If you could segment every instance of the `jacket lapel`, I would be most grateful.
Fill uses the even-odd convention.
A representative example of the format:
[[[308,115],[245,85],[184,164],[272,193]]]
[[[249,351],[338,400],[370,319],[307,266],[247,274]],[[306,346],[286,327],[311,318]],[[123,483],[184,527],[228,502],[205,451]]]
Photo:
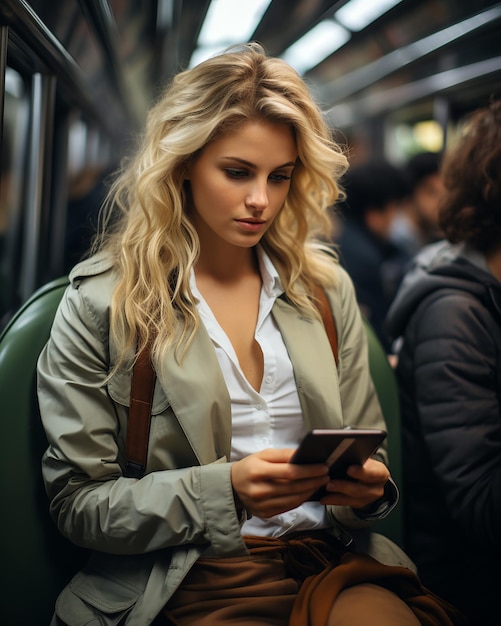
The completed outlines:
[[[281,332],[290,357],[292,362],[299,396],[305,421],[308,428],[341,427],[343,422],[336,364],[323,325],[321,321],[301,314],[283,299],[277,299],[272,312]]]
[[[158,379],[183,430],[201,464],[208,464],[224,457],[229,459],[231,447],[231,402],[214,348],[205,327],[201,324],[194,337],[181,362],[177,360],[173,350],[167,355],[163,370],[165,376],[159,371]]]

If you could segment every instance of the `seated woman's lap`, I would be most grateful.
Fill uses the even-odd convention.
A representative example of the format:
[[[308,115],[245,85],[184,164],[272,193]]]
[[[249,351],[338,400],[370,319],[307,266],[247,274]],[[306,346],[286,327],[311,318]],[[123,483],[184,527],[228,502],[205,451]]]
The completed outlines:
[[[253,556],[224,559],[201,559],[190,572],[165,608],[164,614],[170,626],[223,626],[231,624],[242,626],[288,626],[291,612],[300,587],[299,583],[288,574],[281,554],[269,555],[263,557]],[[368,623],[372,626],[419,626],[419,622],[409,607],[396,594],[376,585],[363,583],[341,591],[331,610],[328,623],[317,626],[351,626]]]
[[[265,624],[276,626],[288,626],[289,616],[300,585],[292,578],[287,575],[283,559],[280,555],[272,556],[268,555],[262,558],[254,556],[220,559],[200,559],[192,569],[166,606],[163,612],[171,626],[186,626],[194,624],[198,626],[218,626],[228,624],[237,624],[241,626],[254,626]]]

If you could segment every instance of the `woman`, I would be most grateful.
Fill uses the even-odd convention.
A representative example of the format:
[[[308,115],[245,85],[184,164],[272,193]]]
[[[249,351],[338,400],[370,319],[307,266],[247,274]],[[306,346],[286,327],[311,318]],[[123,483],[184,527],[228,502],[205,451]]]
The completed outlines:
[[[338,198],[337,180],[346,167],[346,158],[332,140],[321,115],[299,76],[281,60],[267,58],[257,44],[227,52],[177,76],[150,114],[141,151],[118,179],[110,199],[108,220],[93,257],[75,267],[39,365],[39,393],[42,416],[50,444],[42,464],[53,516],[63,534],[79,545],[95,550],[88,566],[76,576],[57,601],[55,623],[146,624],[287,624],[292,612],[302,624],[304,609],[294,603],[303,580],[310,574],[328,573],[342,559],[358,561],[336,537],[347,538],[344,528],[363,529],[390,512],[398,497],[387,468],[385,451],[349,470],[349,480],[329,480],[325,464],[297,465],[288,462],[304,434],[312,427],[385,427],[368,371],[365,336],[349,279],[315,240],[329,225],[328,207]],[[125,448],[132,362],[149,345],[157,379],[153,400],[146,473],[142,478],[127,477]],[[384,624],[418,624],[410,599],[406,602],[367,575],[355,589],[367,603],[352,603],[353,589],[349,589],[328,595],[321,624],[357,623],[360,607],[384,604]],[[316,283],[326,288],[338,327],[339,371],[312,295]],[[448,619],[439,602],[429,598],[409,569],[383,566],[368,558],[368,564],[397,582],[412,577],[412,594],[429,601]],[[394,545],[381,539],[368,542],[372,553],[394,565],[410,564]],[[309,497],[323,485],[329,492],[320,502],[309,502]]]
[[[403,337],[397,372],[401,390],[402,404],[406,547],[417,564],[424,583],[463,610],[473,625],[492,626],[499,624],[498,594],[500,582],[501,537],[499,531],[501,524],[501,332],[501,104],[498,100],[470,115],[457,144],[447,153],[442,173],[446,189],[440,212],[440,223],[447,240],[424,249],[406,278],[389,314],[389,327],[395,337]]]

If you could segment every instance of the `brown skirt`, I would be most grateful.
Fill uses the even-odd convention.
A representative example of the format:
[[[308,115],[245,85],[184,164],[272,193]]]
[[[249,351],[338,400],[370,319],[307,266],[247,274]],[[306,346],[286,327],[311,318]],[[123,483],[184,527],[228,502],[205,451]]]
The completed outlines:
[[[368,556],[348,552],[326,532],[320,531],[309,534],[298,534],[287,538],[245,537],[251,555],[231,558],[201,558],[190,571],[182,584],[165,607],[163,614],[170,626],[233,624],[241,626],[254,625],[259,623],[277,626],[325,626],[335,600],[344,589],[366,583],[380,586],[396,594],[411,610],[423,626],[467,626],[467,622],[455,608],[421,585],[418,577],[405,567],[384,565]]]

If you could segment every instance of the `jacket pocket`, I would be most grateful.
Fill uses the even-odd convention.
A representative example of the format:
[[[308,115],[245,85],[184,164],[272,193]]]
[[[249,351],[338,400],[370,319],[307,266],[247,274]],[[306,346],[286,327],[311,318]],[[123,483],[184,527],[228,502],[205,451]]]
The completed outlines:
[[[118,625],[127,612],[132,608],[141,594],[138,590],[124,587],[120,584],[101,577],[79,572],[61,593],[56,601],[55,614],[68,626],[113,626]]]
[[[90,560],[88,565],[78,572],[60,594],[56,602],[55,613],[67,626],[116,626],[132,608],[142,594],[146,585],[152,565],[151,560],[147,556],[135,557],[108,555],[94,553]]]

